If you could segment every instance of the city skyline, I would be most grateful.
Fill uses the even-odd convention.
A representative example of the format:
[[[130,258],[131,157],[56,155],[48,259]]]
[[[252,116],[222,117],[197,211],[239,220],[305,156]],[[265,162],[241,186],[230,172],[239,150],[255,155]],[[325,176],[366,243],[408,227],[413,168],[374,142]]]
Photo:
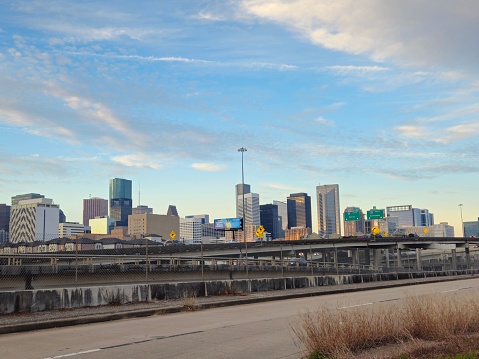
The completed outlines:
[[[61,7],[54,1],[27,2],[11,0],[0,6],[0,155],[0,203],[9,204],[12,196],[24,193],[40,193],[60,204],[69,221],[82,222],[82,200],[91,197],[109,198],[107,182],[112,178],[129,178],[133,183],[133,206],[147,205],[162,214],[173,203],[181,215],[208,213],[212,218],[235,217],[233,186],[241,182],[241,147],[245,147],[244,178],[260,196],[260,205],[286,199],[292,193],[306,192],[313,197],[319,183],[339,183],[341,208],[356,206],[365,210],[407,204],[431,210],[437,223],[446,222],[461,229],[461,220],[472,221],[479,216],[477,191],[479,126],[477,120],[479,81],[475,62],[479,49],[475,37],[479,4],[471,0],[450,3],[444,0],[389,2],[374,0],[367,2],[298,0],[178,1],[145,1],[140,8],[125,1],[95,1],[73,2]],[[312,205],[312,218],[317,218],[317,205]],[[141,182],[141,204],[136,197]],[[313,219],[313,231],[317,232],[317,221]],[[444,18],[450,25],[445,33]]]

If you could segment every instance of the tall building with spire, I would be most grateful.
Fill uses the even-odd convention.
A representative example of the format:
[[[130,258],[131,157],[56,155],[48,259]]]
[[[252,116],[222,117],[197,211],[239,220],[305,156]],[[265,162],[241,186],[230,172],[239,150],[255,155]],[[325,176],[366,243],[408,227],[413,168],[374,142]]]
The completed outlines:
[[[128,216],[132,214],[132,181],[130,180],[118,178],[110,179],[109,195],[110,213],[110,217],[115,220],[115,226],[128,226]]]
[[[316,186],[317,204],[318,228],[318,234],[322,235],[333,234],[341,234],[340,217],[339,188],[339,184],[333,184],[329,185],[320,185]]]

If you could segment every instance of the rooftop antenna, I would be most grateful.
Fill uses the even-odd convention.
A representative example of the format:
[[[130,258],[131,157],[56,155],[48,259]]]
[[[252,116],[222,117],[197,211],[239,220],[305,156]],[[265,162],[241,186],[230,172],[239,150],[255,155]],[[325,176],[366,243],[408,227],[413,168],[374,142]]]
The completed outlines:
[[[141,185],[139,181],[139,185],[138,198],[138,206],[142,205],[141,204],[140,195],[140,189]]]

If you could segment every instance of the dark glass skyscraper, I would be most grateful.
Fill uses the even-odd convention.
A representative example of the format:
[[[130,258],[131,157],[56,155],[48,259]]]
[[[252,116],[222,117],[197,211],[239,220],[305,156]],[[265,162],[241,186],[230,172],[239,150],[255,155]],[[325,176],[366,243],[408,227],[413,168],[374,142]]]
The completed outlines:
[[[274,239],[284,237],[281,235],[282,231],[282,225],[281,218],[278,214],[278,206],[275,204],[267,204],[263,205],[260,205],[260,213],[261,223],[267,232],[271,233],[271,238]]]
[[[296,193],[290,195],[287,199],[288,228],[299,227],[312,228],[311,200],[311,197],[306,194],[308,193]]]
[[[110,217],[115,220],[115,226],[128,226],[128,216],[132,214],[132,181],[125,179],[115,178],[110,180],[109,196],[110,210]]]

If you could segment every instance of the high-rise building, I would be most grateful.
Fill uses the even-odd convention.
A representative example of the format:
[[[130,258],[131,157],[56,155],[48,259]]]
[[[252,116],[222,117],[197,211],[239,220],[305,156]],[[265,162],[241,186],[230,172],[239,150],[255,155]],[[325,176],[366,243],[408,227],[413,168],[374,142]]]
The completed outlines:
[[[208,224],[209,222],[209,215],[207,214],[201,214],[197,215],[189,215],[184,217],[187,218],[196,218],[201,219],[203,225],[204,224]]]
[[[190,218],[180,218],[179,225],[179,237],[178,239],[184,243],[200,244],[202,239],[203,233],[203,218],[188,217]]]
[[[359,220],[355,221],[344,221],[344,236],[353,236],[357,233],[359,232],[365,234],[365,219],[363,211],[360,208],[356,207],[347,207],[344,211],[344,213],[357,212],[359,212]]]
[[[132,209],[132,214],[153,214],[153,208],[151,208],[146,205],[138,205],[138,206]]]
[[[6,232],[9,232],[9,227],[10,217],[11,207],[8,205],[4,204],[0,204],[0,230],[2,230]]]
[[[10,240],[12,243],[40,241],[46,241],[58,237],[59,225],[59,205],[53,203],[53,199],[42,198],[19,200],[16,205],[12,205],[11,210],[10,225]]]
[[[401,227],[409,227],[420,226],[422,222],[421,215],[421,210],[418,208],[413,208],[412,205],[401,205],[399,206],[392,206],[386,207],[386,216],[393,216],[398,217],[398,225],[401,229]]]
[[[477,221],[468,221],[464,222],[464,237],[473,237],[478,238],[479,236],[479,217]]]
[[[180,231],[179,225],[180,221],[178,216],[170,215],[148,214],[133,214],[128,217],[128,234],[137,237],[151,235],[157,235],[166,240],[171,238],[170,235],[173,231],[176,234],[175,239],[179,239]]]
[[[45,196],[37,193],[28,193],[26,194],[17,195],[12,197],[11,196],[12,206],[16,205],[20,202],[19,201],[32,199],[36,199],[45,198]]]
[[[279,217],[278,212],[278,206],[274,204],[267,204],[263,205],[260,205],[260,213],[261,223],[265,230],[271,234],[271,239],[284,238],[284,235],[282,235],[281,221],[281,217]]]
[[[318,234],[322,235],[335,234],[341,234],[340,219],[339,187],[338,183],[329,185],[320,185],[316,186],[317,204],[318,226]]]
[[[278,216],[280,217],[281,221],[281,228],[284,232],[284,230],[288,229],[288,225],[287,208],[287,203],[283,201],[280,201],[274,200],[272,204],[277,205],[278,209]],[[284,233],[280,236],[280,238],[284,238]]]
[[[98,217],[104,217],[108,216],[108,200],[97,197],[92,197],[94,198],[83,199],[83,226],[89,226],[89,220]]]
[[[132,181],[130,180],[118,178],[110,179],[109,197],[110,205],[110,217],[115,220],[115,226],[128,226],[128,216],[132,214]]]
[[[235,198],[236,204],[236,216],[237,218],[241,218],[243,217],[242,208],[242,199],[243,199],[242,195],[245,194],[245,195],[251,193],[251,188],[249,184],[237,184],[235,188],[236,190],[236,194]]]
[[[85,226],[76,222],[66,222],[64,223],[59,223],[59,237],[62,238],[85,233]]]
[[[167,215],[170,216],[175,216],[179,217],[179,215],[177,209],[175,205],[169,205],[167,212]]]
[[[308,193],[295,193],[290,195],[287,199],[287,204],[288,226],[289,229],[296,227],[312,228],[311,200],[311,197],[306,194]]]
[[[434,216],[431,212],[430,214],[428,209],[422,209],[420,210],[421,216],[421,226],[430,226],[434,225]]]
[[[244,202],[245,206],[244,213],[244,225],[248,224],[253,225],[259,226],[261,221],[260,214],[260,204],[259,194],[255,193],[248,193],[244,195]],[[243,195],[239,195],[238,198],[239,207],[237,208],[238,218],[243,218]]]

